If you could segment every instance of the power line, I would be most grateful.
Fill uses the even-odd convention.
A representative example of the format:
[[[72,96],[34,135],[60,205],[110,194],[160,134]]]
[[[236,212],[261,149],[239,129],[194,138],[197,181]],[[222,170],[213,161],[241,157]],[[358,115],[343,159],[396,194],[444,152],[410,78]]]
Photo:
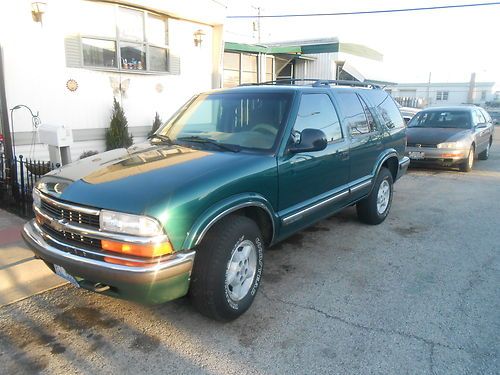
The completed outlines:
[[[486,3],[476,3],[456,5],[449,5],[425,7],[409,8],[389,9],[379,10],[359,11],[345,12],[323,13],[295,14],[262,15],[257,16],[253,15],[239,15],[227,16],[226,18],[238,19],[261,18],[279,18],[302,17],[332,16],[358,15],[369,14],[391,13],[412,12],[421,11],[438,10],[460,8],[465,8],[487,6],[500,5],[500,2],[490,2]]]

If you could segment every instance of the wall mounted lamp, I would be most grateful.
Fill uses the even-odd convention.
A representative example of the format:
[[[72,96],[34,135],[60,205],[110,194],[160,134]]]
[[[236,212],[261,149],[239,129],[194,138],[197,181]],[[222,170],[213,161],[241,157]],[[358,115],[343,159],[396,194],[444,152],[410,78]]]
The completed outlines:
[[[195,31],[193,35],[194,35],[194,45],[197,47],[201,46],[203,39],[203,38],[205,35],[204,31],[200,29],[199,29]]]
[[[46,10],[47,3],[43,2],[32,2],[31,5],[31,10],[33,21],[42,24],[42,17]]]

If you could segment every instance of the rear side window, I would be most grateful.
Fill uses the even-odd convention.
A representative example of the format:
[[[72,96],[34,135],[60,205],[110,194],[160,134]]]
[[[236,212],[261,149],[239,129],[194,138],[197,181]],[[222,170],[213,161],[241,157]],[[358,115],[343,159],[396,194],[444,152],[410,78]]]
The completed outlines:
[[[322,130],[326,135],[328,142],[336,141],[342,138],[342,134],[338,116],[330,98],[327,94],[302,94],[299,110],[294,127],[294,130],[300,132],[306,128],[310,128]]]
[[[352,92],[342,92],[338,94],[339,102],[342,108],[342,111],[344,115],[344,120],[348,125],[351,135],[358,136],[370,133],[375,130],[371,126],[366,116],[365,110],[359,98],[356,93]]]
[[[405,123],[399,110],[397,106],[391,96],[382,90],[373,90],[366,94],[373,103],[375,109],[379,116],[380,120],[387,128],[392,129],[405,128]]]

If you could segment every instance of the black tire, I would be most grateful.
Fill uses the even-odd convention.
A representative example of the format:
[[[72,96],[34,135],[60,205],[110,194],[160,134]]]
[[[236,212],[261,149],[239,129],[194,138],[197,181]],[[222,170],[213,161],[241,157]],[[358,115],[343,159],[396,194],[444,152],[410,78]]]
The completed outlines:
[[[470,172],[472,169],[474,162],[474,154],[475,150],[473,145],[472,145],[469,151],[468,156],[464,162],[460,165],[460,170],[463,172]]]
[[[391,173],[386,167],[382,167],[379,172],[375,181],[375,183],[369,196],[358,202],[356,206],[358,218],[363,222],[368,224],[375,225],[382,223],[389,213],[391,207],[393,194],[393,178]],[[389,195],[387,205],[383,211],[384,212],[379,212],[377,203],[379,191],[382,185],[385,187],[387,186],[385,182],[387,182],[389,190]]]
[[[492,142],[491,138],[489,141],[486,149],[478,155],[478,158],[481,160],[487,160],[489,157],[490,149]]]
[[[220,221],[208,232],[197,250],[194,263],[189,294],[195,308],[203,315],[221,321],[232,321],[241,315],[249,308],[253,301],[261,281],[263,265],[264,242],[260,230],[254,221],[246,217],[237,215],[230,215]],[[230,272],[229,265],[235,253],[243,249],[240,245],[251,246],[250,242],[255,248],[255,264],[253,280],[248,282],[249,288],[245,295],[239,300],[234,300],[231,296],[232,290],[231,285],[226,285],[226,280]]]

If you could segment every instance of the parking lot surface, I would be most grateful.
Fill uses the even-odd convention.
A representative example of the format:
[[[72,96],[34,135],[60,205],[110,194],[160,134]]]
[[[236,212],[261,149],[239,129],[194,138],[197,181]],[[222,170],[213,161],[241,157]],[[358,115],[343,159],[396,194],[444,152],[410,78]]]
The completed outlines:
[[[246,314],[232,323],[223,324],[206,319],[195,312],[186,298],[152,308],[114,299],[66,286],[27,299],[0,309],[0,374],[69,373],[96,374],[140,373],[159,374],[205,373],[216,374],[499,374],[500,339],[500,142],[495,143],[488,161],[478,161],[471,173],[445,170],[413,169],[396,185],[392,210],[387,220],[379,226],[368,226],[357,222],[355,208],[349,208],[276,246],[266,253],[263,283],[254,304]]]

